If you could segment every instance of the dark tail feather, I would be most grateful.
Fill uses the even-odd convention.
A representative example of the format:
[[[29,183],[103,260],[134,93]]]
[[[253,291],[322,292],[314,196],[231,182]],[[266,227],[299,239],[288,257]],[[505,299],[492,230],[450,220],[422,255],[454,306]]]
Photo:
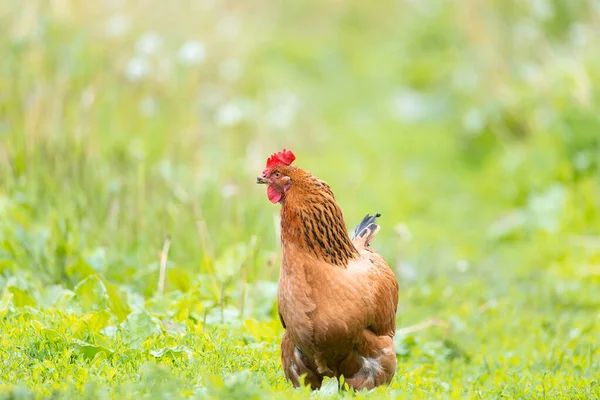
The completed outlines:
[[[357,248],[362,248],[367,247],[372,239],[375,235],[379,229],[379,227],[376,223],[376,219],[382,215],[379,213],[377,213],[373,216],[367,214],[356,228],[354,232],[352,240]]]

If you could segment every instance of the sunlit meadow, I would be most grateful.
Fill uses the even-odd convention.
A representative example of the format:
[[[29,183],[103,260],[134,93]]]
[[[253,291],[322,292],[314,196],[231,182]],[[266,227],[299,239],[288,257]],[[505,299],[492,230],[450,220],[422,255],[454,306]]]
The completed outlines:
[[[145,1],[4,0],[0,10],[0,398],[336,398],[599,398],[600,386],[600,5],[594,0],[460,1],[427,0],[286,2],[194,0],[166,2]],[[330,379],[319,393],[293,389],[284,379],[279,360],[280,325],[275,305],[279,269],[278,210],[254,182],[269,154],[285,146],[295,151],[298,164],[331,184],[350,229],[367,213],[382,212],[381,229],[373,246],[385,256],[400,281],[397,346],[398,368],[392,385],[369,392],[341,393]],[[438,323],[423,329],[402,329],[434,318]]]

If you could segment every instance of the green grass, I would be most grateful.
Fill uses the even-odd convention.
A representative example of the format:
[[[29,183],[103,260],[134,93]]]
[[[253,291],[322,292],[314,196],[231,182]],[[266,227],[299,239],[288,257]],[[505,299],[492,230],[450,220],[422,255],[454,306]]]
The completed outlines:
[[[401,288],[397,326],[405,327],[436,316],[449,324],[448,331],[438,326],[397,338],[398,368],[392,385],[366,393],[338,393],[331,379],[314,397],[419,398],[600,398],[600,120],[598,116],[600,72],[598,14],[591,1],[509,2],[334,2],[202,2],[138,5],[128,2],[6,1],[0,5],[0,398],[181,398],[306,398],[308,390],[293,390],[280,369],[278,346],[282,331],[276,312],[276,285],[279,269],[277,207],[269,203],[262,187],[253,184],[267,157],[284,146],[295,151],[298,164],[331,184],[351,229],[366,213],[382,212],[381,230],[374,244],[397,274]],[[166,241],[169,245],[164,292],[159,290],[160,256]]]

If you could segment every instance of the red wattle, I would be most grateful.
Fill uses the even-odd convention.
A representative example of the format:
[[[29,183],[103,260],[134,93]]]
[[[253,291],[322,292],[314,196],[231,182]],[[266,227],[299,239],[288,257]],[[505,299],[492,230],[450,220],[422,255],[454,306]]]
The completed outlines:
[[[267,189],[267,194],[270,201],[274,204],[278,203],[281,199],[282,197],[282,193],[277,190],[273,185],[269,185]]]

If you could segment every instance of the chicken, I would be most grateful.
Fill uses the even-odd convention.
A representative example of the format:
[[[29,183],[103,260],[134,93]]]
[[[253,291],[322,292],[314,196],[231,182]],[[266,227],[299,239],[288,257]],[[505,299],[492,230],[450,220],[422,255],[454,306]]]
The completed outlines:
[[[395,276],[381,255],[370,247],[370,242],[380,228],[375,222],[379,214],[365,216],[350,239],[341,210],[329,185],[312,174],[292,165],[295,157],[291,150],[284,150],[269,157],[262,175],[257,178],[257,183],[266,184],[268,197],[271,203],[281,203],[281,237],[282,259],[278,291],[278,304],[279,316],[284,329],[281,345],[281,356],[285,376],[297,388],[302,380],[314,390],[320,388],[324,377],[344,377],[344,381],[354,390],[369,389],[391,382],[396,368],[396,356],[393,338],[395,333],[395,318],[398,296],[398,284]]]

